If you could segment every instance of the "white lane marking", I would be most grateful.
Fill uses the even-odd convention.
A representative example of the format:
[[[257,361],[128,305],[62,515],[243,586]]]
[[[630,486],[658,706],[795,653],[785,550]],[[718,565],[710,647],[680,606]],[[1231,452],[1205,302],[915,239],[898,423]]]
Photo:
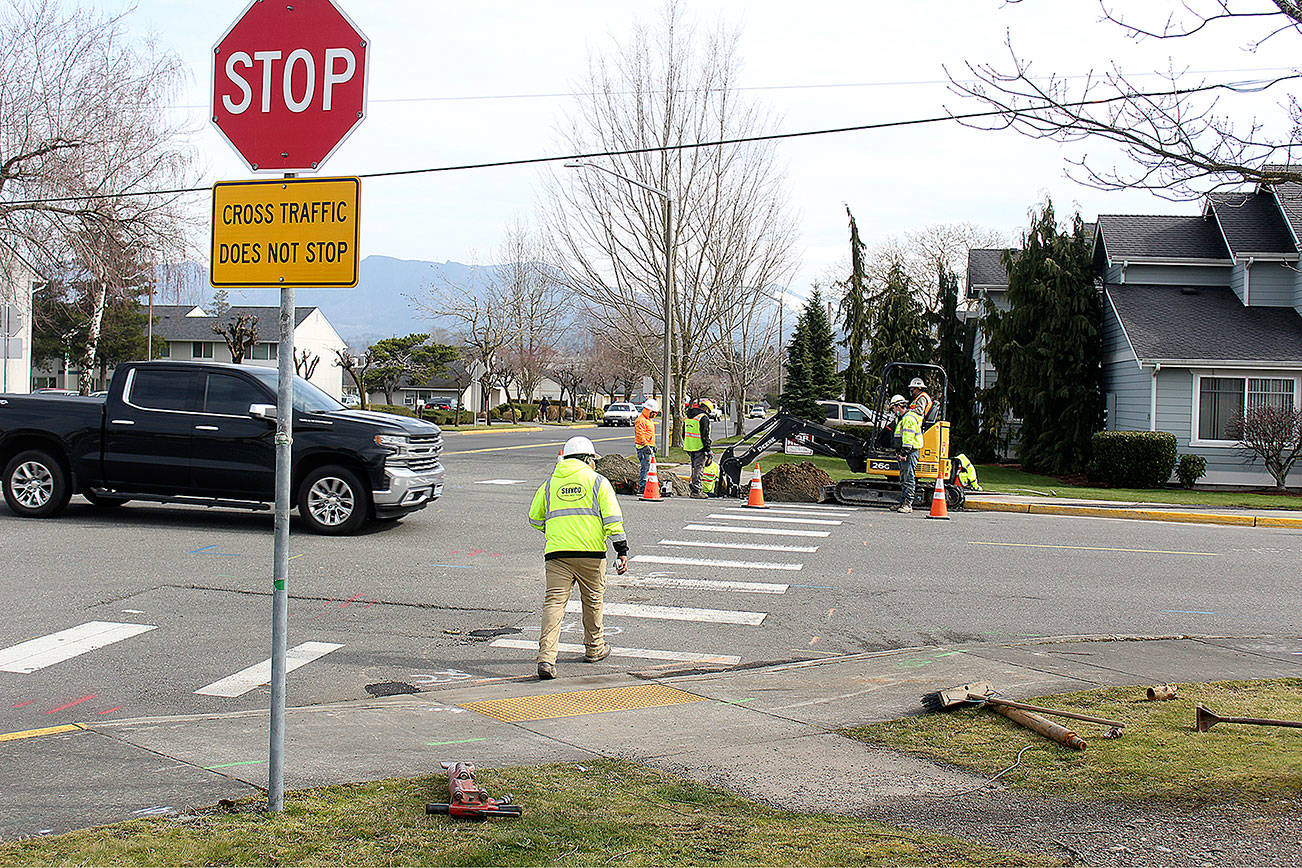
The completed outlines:
[[[675,588],[687,590],[726,591],[775,594],[785,594],[789,587],[787,584],[678,578],[652,577],[632,577],[615,575],[607,577],[606,584],[610,586],[638,588]]]
[[[790,571],[800,571],[803,567],[802,563],[751,562],[743,561],[686,558],[672,556],[650,555],[638,554],[632,560],[636,562],[717,567],[740,569],[764,569]]]
[[[768,613],[681,607],[653,606],[636,604],[604,603],[602,615],[622,616],[663,620],[737,624],[752,626],[760,626]],[[566,612],[573,614],[581,613],[581,602],[573,599],[566,605]]]
[[[769,507],[765,512],[769,514],[778,514],[802,516],[809,516],[810,512],[786,509],[774,508]],[[754,510],[746,507],[726,507],[724,511],[729,512],[748,514],[754,512]],[[837,517],[848,518],[851,514],[847,512],[836,512],[828,511],[815,514],[831,517]]]
[[[818,538],[824,538],[830,535],[830,531],[823,531],[752,527],[694,524],[685,525],[684,530],[702,532],[720,532],[746,534]]]
[[[663,546],[674,546],[720,548],[765,551],[777,551],[807,553],[812,553],[818,550],[818,546],[808,546],[773,544],[747,543],[735,543],[708,541],[678,540],[662,539],[656,544]]]
[[[813,525],[836,526],[843,524],[842,520],[818,519],[809,519],[789,517],[776,517],[759,515],[723,514],[710,514],[706,517],[711,519],[760,521],[792,524],[808,524]]]
[[[194,691],[195,694],[233,698],[257,687],[269,684],[271,676],[271,660],[269,659]],[[288,650],[286,660],[286,672],[290,672],[343,646],[342,644],[319,642],[305,642]]]
[[[686,662],[695,662],[734,665],[740,663],[740,657],[729,655],[716,655],[700,653],[680,652],[618,647],[612,646],[611,651],[612,655],[634,657],[646,659]],[[538,643],[534,641],[511,639],[498,639],[491,643],[490,647],[510,648],[537,651]],[[585,652],[585,645],[559,642],[558,651],[569,653]]]
[[[475,482],[474,484],[493,485],[508,485],[523,484],[526,480],[506,479],[490,479]]]
[[[0,671],[26,674],[151,630],[157,629],[154,625],[93,621],[17,644],[0,650]]]

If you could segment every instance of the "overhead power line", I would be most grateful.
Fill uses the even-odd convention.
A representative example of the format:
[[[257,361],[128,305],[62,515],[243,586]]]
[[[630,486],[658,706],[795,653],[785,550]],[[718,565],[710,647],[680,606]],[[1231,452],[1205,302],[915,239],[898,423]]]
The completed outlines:
[[[717,139],[708,141],[533,157],[364,173],[356,176],[365,179],[376,179],[492,168],[516,167],[566,161],[678,151],[891,129],[993,118],[1036,111],[1106,105],[1131,99],[1183,96],[1220,90],[1236,92],[1261,92],[1283,82],[1302,78],[1302,72],[1264,80],[1225,82],[1195,87],[1136,93],[1068,102],[1046,102],[1037,106],[1004,108],[962,113],[950,113],[919,118],[806,130]],[[158,190],[0,201],[0,208],[16,206],[149,196],[162,196],[209,192],[211,185]]]

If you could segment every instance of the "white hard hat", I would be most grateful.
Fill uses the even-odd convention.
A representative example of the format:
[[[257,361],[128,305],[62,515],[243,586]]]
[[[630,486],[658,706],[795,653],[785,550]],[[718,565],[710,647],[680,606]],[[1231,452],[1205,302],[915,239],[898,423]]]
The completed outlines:
[[[889,403],[893,406],[897,404],[908,404],[907,399],[901,395],[897,394],[892,396]]]
[[[909,388],[914,388],[925,389],[926,387],[924,382],[921,378],[915,377],[909,384]]]
[[[593,443],[589,438],[581,436],[575,436],[566,441],[562,450],[562,457],[568,458],[571,457],[591,455],[594,457],[599,457]]]
[[[642,409],[651,411],[652,412],[660,412],[660,407],[659,402],[653,398],[649,398],[642,404]]]

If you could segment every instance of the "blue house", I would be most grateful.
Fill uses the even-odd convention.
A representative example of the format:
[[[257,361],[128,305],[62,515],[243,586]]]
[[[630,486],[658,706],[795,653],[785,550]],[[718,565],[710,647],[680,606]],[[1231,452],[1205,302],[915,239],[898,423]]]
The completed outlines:
[[[1094,229],[1093,256],[1104,302],[1104,387],[1108,429],[1163,431],[1175,435],[1180,453],[1201,454],[1208,463],[1204,484],[1273,486],[1274,482],[1259,460],[1246,457],[1230,432],[1235,415],[1265,403],[1297,408],[1302,397],[1302,270],[1298,270],[1302,231],[1302,185],[1290,183],[1243,192],[1209,194],[1198,215],[1100,215]],[[973,250],[969,256],[969,294],[999,306],[1008,280],[990,267],[990,251]],[[993,373],[982,368],[982,341],[978,340],[978,377],[985,382]]]

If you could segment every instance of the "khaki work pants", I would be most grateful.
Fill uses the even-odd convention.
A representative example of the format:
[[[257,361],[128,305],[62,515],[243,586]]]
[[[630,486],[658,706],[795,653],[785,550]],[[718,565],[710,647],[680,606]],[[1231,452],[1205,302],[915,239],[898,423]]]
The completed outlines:
[[[574,583],[579,585],[586,651],[589,656],[600,651],[604,644],[602,611],[606,568],[606,558],[555,558],[545,561],[545,590],[537,662],[554,664],[557,657],[560,628]]]

